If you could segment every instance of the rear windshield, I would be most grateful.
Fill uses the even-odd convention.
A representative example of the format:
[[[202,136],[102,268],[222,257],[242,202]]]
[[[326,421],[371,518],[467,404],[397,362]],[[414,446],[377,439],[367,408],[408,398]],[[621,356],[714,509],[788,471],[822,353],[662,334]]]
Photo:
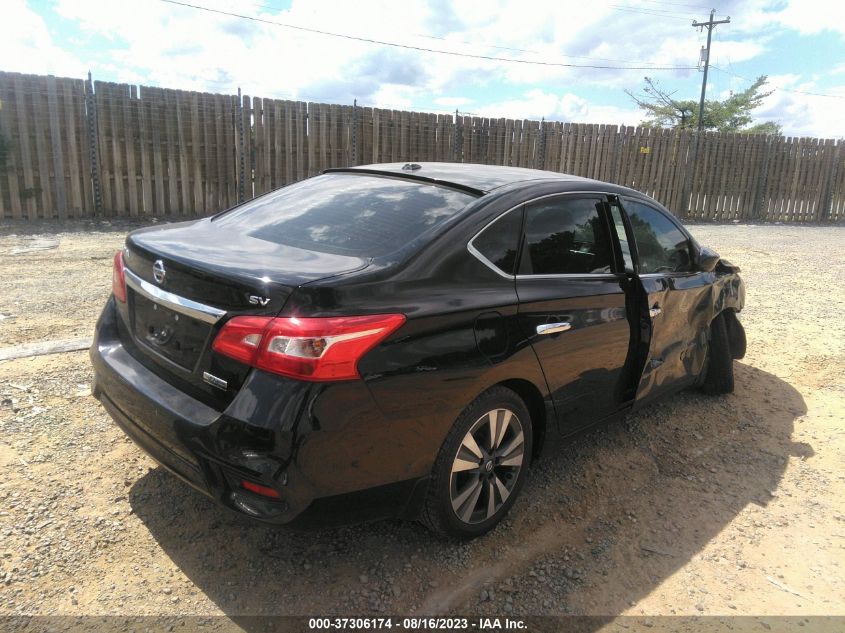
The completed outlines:
[[[234,231],[267,241],[316,251],[364,257],[379,257],[400,249],[424,233],[433,229],[457,214],[475,198],[471,195],[443,187],[394,178],[348,174],[326,174],[302,181],[261,197],[217,218],[215,222]]]

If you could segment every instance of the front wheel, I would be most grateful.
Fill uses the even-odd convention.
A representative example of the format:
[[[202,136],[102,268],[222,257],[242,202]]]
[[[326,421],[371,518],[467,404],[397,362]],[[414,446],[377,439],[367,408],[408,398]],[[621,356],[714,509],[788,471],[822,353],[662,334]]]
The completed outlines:
[[[516,393],[504,387],[494,387],[480,396],[461,413],[446,438],[435,461],[426,501],[420,520],[431,530],[440,535],[464,538],[479,536],[490,530],[505,516],[515,500],[523,484],[531,456],[532,434],[530,415],[524,403]]]
[[[734,389],[733,357],[727,327],[725,313],[720,313],[711,323],[710,327],[707,360],[704,377],[701,386],[702,391],[709,394],[721,394],[732,393]]]

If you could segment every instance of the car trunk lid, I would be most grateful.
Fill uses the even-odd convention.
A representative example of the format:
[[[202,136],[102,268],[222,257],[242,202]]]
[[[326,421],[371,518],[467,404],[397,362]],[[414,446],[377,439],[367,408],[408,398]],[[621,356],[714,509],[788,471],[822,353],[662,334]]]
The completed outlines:
[[[310,251],[233,233],[207,220],[201,220],[135,231],[127,239],[124,254],[128,295],[127,308],[124,315],[125,333],[130,338],[136,355],[142,355],[146,364],[161,376],[213,405],[224,407],[237,391],[248,373],[248,368],[212,353],[211,344],[221,325],[228,317],[240,314],[276,315],[280,312],[294,288],[305,283],[361,269],[368,265],[368,259]]]

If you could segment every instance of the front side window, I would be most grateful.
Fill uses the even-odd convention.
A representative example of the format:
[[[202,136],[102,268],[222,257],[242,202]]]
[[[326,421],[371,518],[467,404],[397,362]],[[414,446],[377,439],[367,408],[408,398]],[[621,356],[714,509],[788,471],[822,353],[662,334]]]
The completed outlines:
[[[472,246],[486,259],[502,272],[508,275],[513,275],[515,267],[522,221],[522,209],[517,209],[507,213],[485,228],[472,242]]]
[[[603,202],[600,198],[578,198],[566,196],[537,202],[527,206],[525,212],[525,246],[519,273],[527,275],[611,273],[611,246],[600,215]]]
[[[640,274],[688,272],[692,270],[689,240],[677,227],[673,222],[662,213],[650,206],[637,202],[626,200],[624,206],[629,218],[637,248],[639,269]]]

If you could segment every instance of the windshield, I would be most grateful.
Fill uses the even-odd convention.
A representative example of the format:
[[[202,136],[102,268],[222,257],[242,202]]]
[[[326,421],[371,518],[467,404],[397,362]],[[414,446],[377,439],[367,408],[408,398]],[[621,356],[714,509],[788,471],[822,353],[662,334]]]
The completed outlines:
[[[349,174],[326,174],[299,182],[257,199],[215,219],[219,225],[255,238],[310,250],[369,258],[382,256],[400,249],[415,239],[453,217],[475,199],[472,195],[439,186],[395,178]]]

